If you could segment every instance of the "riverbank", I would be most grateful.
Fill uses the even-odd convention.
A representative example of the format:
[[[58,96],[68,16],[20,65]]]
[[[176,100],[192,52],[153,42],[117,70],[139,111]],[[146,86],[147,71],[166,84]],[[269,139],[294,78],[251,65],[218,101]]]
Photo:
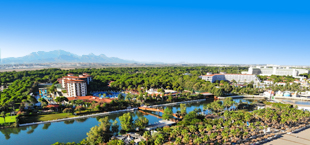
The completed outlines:
[[[261,99],[265,99],[263,98],[269,99],[270,97],[263,96],[257,95],[238,95],[234,96],[230,96],[222,97],[218,97],[218,99],[222,100],[228,97],[232,97],[233,99],[236,98],[251,98],[256,99],[254,98]],[[295,100],[310,101],[310,98],[298,97],[286,97],[282,96],[284,97],[278,96],[274,96],[274,99],[284,99]]]
[[[153,108],[165,106],[178,105],[179,104],[188,103],[197,102],[206,101],[206,99],[200,99],[196,100],[192,100],[179,102],[168,103],[166,104],[154,105],[149,106],[147,107]]]
[[[46,121],[35,122],[29,123],[19,124],[20,127],[25,126],[35,125],[42,124],[50,123],[54,122],[58,122],[70,120],[85,118],[97,116],[109,115],[109,114],[125,112],[133,111],[139,109],[137,108],[133,108],[131,109],[126,109],[114,111],[112,111],[100,113],[91,114],[87,115],[72,117],[59,119]],[[199,100],[194,100],[178,102],[164,104],[149,106],[147,107],[156,108],[154,107],[168,106],[175,105],[183,103],[199,102],[207,100],[205,99],[197,99]]]
[[[294,105],[298,107],[298,109],[305,110],[306,110],[310,111],[310,105],[298,104],[297,104],[293,102],[284,101],[283,99],[275,99],[276,102],[280,102],[284,104],[289,104]]]
[[[237,95],[235,96],[230,96],[222,97],[218,97],[218,99],[223,100],[228,97],[230,97],[234,99],[239,98],[249,98],[256,99],[254,98],[261,99],[268,98],[264,96],[250,95]]]
[[[133,108],[131,109],[127,109],[114,111],[99,113],[87,115],[80,116],[68,118],[59,119],[47,121],[35,122],[31,123],[19,124],[19,126],[26,126],[35,125],[48,123],[57,122],[69,120],[71,120],[85,118],[91,117],[104,115],[108,115],[114,113],[127,112],[136,110],[138,108]]]

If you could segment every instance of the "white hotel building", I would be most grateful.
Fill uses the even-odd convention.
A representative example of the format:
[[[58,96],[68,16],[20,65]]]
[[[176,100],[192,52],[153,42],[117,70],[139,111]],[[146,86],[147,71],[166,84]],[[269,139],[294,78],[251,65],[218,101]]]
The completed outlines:
[[[216,74],[208,73],[205,75],[201,76],[202,79],[207,81],[211,81],[209,82],[213,83],[218,80],[220,81],[222,80],[226,81],[230,81],[230,82],[234,80],[239,83],[249,83],[253,81],[255,83],[261,82],[260,81],[260,80],[256,75],[246,74],[228,74],[221,72],[220,74]]]
[[[66,89],[67,91],[67,96],[69,97],[86,96],[87,92],[87,85],[88,85],[91,80],[92,82],[92,76],[88,75],[87,73],[83,73],[83,75],[75,76],[73,76],[75,75],[71,73],[66,76],[62,78],[58,79],[59,83],[61,83],[62,87]]]
[[[267,66],[262,67],[258,66],[254,67],[256,68],[250,67],[247,72],[242,72],[242,74],[251,74],[267,76],[275,75],[288,76],[292,76],[298,78],[300,74],[309,74],[309,70],[303,69],[293,69],[289,67],[286,67],[272,66],[273,67]]]

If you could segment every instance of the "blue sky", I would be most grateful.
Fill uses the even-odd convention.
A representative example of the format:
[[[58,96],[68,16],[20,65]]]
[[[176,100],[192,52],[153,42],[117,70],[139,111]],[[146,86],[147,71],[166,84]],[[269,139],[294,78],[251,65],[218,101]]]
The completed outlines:
[[[162,62],[173,63],[177,62],[198,63],[215,63],[264,64],[305,65],[310,65],[307,57],[310,52],[310,16],[309,1],[275,1],[260,0],[230,1],[219,0],[215,1],[181,0],[104,0],[0,0],[0,45],[2,58],[23,56],[33,52],[40,51],[65,50],[79,55],[93,53],[97,55],[104,54],[110,57],[117,57],[125,59],[147,62]]]

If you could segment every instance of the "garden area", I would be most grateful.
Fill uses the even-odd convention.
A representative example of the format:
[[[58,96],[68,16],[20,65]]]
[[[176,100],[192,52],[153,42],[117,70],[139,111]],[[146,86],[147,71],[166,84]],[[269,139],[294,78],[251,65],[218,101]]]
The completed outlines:
[[[65,113],[54,113],[52,114],[37,115],[33,115],[21,116],[20,121],[21,125],[23,123],[29,123],[36,122],[47,121],[54,120],[58,119],[67,118],[75,117],[76,116],[71,114]]]
[[[4,117],[0,117],[0,124],[7,123],[15,123],[16,121],[16,116],[5,116],[5,120]]]

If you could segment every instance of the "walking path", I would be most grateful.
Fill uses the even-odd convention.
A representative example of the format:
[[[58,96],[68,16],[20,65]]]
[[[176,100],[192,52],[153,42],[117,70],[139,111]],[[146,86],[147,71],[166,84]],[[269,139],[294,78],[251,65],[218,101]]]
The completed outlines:
[[[286,134],[279,138],[273,140],[267,143],[264,144],[266,145],[310,145],[310,138],[309,133],[310,135],[310,130],[309,128],[297,133]]]
[[[275,99],[276,102],[280,102],[284,104],[286,104],[297,105],[298,107],[298,109],[305,110],[306,110],[310,111],[310,105],[299,104],[293,103],[295,102],[290,102],[284,101],[281,99]]]
[[[206,101],[206,99],[197,99],[199,100],[194,100],[179,102],[170,103],[157,105],[147,106],[150,108],[154,108],[164,106],[168,106],[180,104],[185,103],[197,102]]]
[[[235,96],[219,97],[217,98],[220,99],[224,99],[228,97],[230,97],[234,99],[235,98],[246,98],[261,99],[265,98],[269,99],[270,97],[255,95],[237,95]],[[278,96],[274,96],[275,99],[284,99],[295,100],[299,100],[310,101],[310,98],[300,97],[286,97],[282,96],[284,97]]]
[[[19,124],[19,126],[27,126],[41,124],[56,122],[59,122],[68,120],[84,118],[92,117],[96,116],[107,115],[115,113],[125,112],[137,110],[139,108],[133,108],[131,109],[127,109],[114,111],[99,113],[87,115],[79,116],[70,118],[66,118],[54,120],[47,121],[35,122],[31,123]],[[171,103],[159,105],[154,105],[149,107],[154,107],[167,106],[174,105],[182,103],[197,102],[201,101],[205,101],[205,99],[201,99],[199,100],[195,100],[180,102]]]
[[[163,109],[159,109],[144,107],[140,107],[137,109],[141,110],[152,111],[164,113],[164,110]],[[172,115],[177,118],[182,118],[182,116],[175,115],[177,114],[175,113]]]
[[[56,122],[64,121],[69,120],[75,119],[86,118],[95,116],[108,115],[110,114],[124,112],[133,111],[139,108],[133,108],[131,109],[118,110],[116,111],[106,112],[93,114],[80,116],[70,118],[66,118],[54,120],[46,121],[37,122],[29,123],[21,124],[18,126],[27,126],[31,125],[42,124]]]

